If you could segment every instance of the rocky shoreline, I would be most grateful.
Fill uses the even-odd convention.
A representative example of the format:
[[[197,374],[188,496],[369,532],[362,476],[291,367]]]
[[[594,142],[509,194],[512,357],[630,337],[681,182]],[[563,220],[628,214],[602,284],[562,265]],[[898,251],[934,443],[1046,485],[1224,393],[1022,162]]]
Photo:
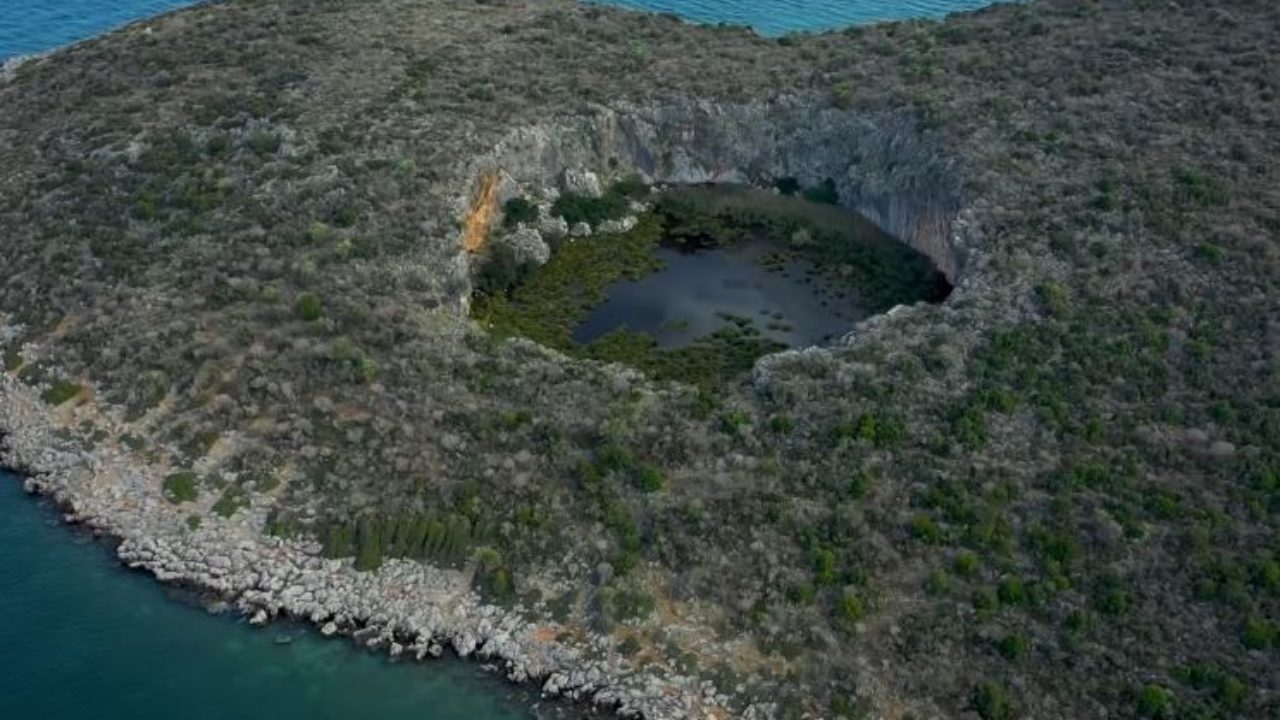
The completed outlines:
[[[579,640],[566,642],[560,627],[529,622],[519,610],[484,604],[471,588],[467,573],[433,568],[417,562],[391,560],[374,572],[356,572],[349,559],[324,559],[302,543],[266,536],[249,527],[266,515],[260,506],[226,520],[210,514],[195,530],[189,527],[180,508],[163,498],[159,475],[107,441],[87,450],[57,432],[60,428],[91,415],[100,426],[105,419],[88,404],[51,413],[35,391],[8,374],[0,377],[0,465],[25,476],[24,490],[52,499],[63,511],[63,519],[118,541],[116,556],[128,567],[150,573],[159,581],[212,595],[243,613],[253,625],[265,625],[279,617],[312,623],[324,636],[347,635],[359,644],[399,657],[427,660],[452,649],[459,657],[483,660],[515,683],[541,687],[541,696],[562,698],[633,719],[724,717],[729,700],[709,683],[667,673],[660,677],[631,668],[609,639],[578,631]],[[755,705],[741,713],[748,718],[769,717],[769,707]]]

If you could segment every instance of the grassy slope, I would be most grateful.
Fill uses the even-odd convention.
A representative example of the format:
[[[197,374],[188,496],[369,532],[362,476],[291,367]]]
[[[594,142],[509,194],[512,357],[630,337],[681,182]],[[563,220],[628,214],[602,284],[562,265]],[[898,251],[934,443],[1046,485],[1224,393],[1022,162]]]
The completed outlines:
[[[605,626],[632,589],[660,595],[659,612],[636,637],[661,654],[797,711],[1011,712],[1039,717],[1276,715],[1280,573],[1275,530],[1280,519],[1280,294],[1276,293],[1280,135],[1280,8],[1264,0],[1201,2],[1046,2],[932,23],[892,25],[782,42],[560,3],[384,2],[234,2],[175,14],[28,64],[0,90],[1,309],[26,326],[30,366],[97,382],[100,399],[128,406],[146,440],[188,463],[233,428],[245,438],[220,472],[283,479],[279,526],[305,531],[305,518],[442,509],[489,527],[526,600],[561,576],[585,592],[544,598]],[[693,95],[728,100],[765,96],[781,86],[868,111],[915,107],[960,160],[990,260],[988,285],[831,353],[804,358],[717,401],[625,373],[487,339],[446,306],[462,287],[447,269],[459,159],[492,143],[505,128],[606,99]],[[597,590],[585,569],[605,560],[629,571]],[[635,479],[657,465],[666,481],[657,493]]]

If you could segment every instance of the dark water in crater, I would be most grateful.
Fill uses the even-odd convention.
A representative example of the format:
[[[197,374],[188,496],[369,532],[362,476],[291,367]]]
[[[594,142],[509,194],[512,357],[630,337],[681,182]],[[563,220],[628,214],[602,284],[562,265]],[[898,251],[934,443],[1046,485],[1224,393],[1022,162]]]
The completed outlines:
[[[575,330],[574,340],[584,345],[620,327],[654,336],[664,349],[683,346],[731,324],[731,317],[749,318],[763,336],[793,347],[822,344],[845,333],[866,314],[848,293],[816,275],[814,264],[803,260],[789,260],[778,270],[769,270],[761,261],[779,249],[774,242],[761,238],[726,247],[690,252],[663,247],[658,252],[666,267],[639,280],[618,282],[609,288],[607,302],[595,308]]]

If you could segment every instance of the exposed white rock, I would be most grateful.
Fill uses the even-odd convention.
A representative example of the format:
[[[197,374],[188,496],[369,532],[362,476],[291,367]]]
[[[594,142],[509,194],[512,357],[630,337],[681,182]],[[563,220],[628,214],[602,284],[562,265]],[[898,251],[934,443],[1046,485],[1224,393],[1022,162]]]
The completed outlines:
[[[512,250],[517,263],[532,263],[538,265],[544,264],[550,259],[551,249],[537,229],[522,226],[505,237],[501,241]]]
[[[562,217],[556,216],[551,216],[549,204],[543,211],[537,225],[537,229],[544,239],[550,241],[560,240],[568,236],[570,229],[566,220]]]
[[[615,220],[609,220],[601,223],[597,229],[598,232],[604,234],[615,234],[627,232],[635,228],[638,223],[638,218],[630,215],[623,218]]]
[[[599,177],[594,172],[584,169],[570,169],[565,170],[562,177],[561,184],[565,192],[592,198],[598,198],[604,195]]]

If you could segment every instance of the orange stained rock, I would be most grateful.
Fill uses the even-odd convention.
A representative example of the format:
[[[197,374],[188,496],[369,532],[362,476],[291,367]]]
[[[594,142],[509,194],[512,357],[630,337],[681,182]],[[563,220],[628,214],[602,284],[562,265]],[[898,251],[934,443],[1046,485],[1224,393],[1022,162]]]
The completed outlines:
[[[473,253],[480,251],[487,242],[494,217],[497,210],[498,184],[498,173],[490,170],[481,177],[465,220],[462,241],[463,248],[466,252]]]

